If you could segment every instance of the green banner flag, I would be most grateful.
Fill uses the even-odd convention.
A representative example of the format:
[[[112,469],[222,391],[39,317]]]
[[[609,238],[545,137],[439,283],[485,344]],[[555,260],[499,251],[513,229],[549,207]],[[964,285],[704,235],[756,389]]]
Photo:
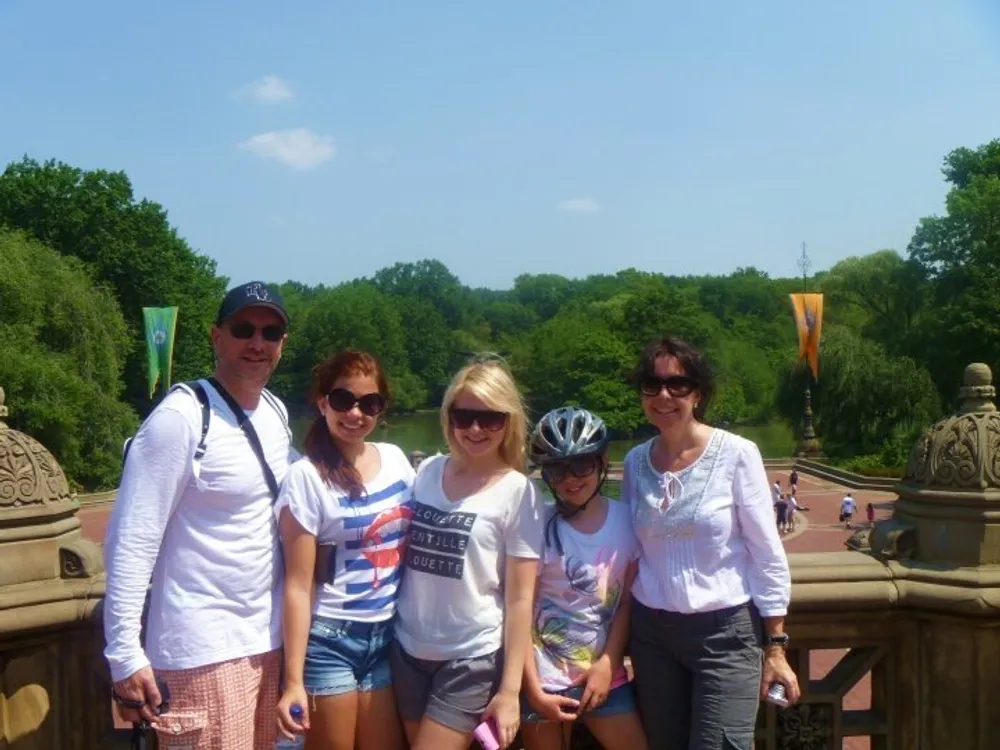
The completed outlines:
[[[165,393],[171,385],[172,359],[178,307],[165,307],[161,308],[143,307],[147,348],[149,394],[152,399],[161,373],[163,377],[163,388]]]

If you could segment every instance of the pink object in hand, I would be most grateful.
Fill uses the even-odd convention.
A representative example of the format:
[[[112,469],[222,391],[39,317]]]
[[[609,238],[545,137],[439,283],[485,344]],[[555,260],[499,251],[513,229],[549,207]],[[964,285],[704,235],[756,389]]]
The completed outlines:
[[[499,740],[492,718],[477,726],[473,732],[473,736],[480,744],[484,750],[499,750],[500,746]]]

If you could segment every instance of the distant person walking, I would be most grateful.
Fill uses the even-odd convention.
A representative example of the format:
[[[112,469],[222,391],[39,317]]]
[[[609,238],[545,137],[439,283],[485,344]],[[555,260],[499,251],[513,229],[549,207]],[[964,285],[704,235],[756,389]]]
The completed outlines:
[[[870,525],[874,524],[875,518],[875,511],[873,503],[868,503],[866,507],[866,514],[867,520]]]
[[[798,479],[798,474],[797,470],[793,468],[791,472],[789,477],[790,489],[792,497],[796,496],[797,491]]]
[[[210,334],[217,362],[213,377],[174,387],[146,419],[129,447],[104,549],[107,571],[104,624],[114,697],[124,721],[149,721],[159,734],[159,748],[269,750],[276,742],[275,706],[278,698],[281,642],[280,611],[281,560],[272,505],[288,467],[291,449],[285,406],[264,388],[282,355],[288,320],[281,298],[265,284],[254,282],[236,287],[225,296]],[[162,699],[158,680],[170,690],[169,712],[158,715]],[[145,643],[141,641],[142,617],[148,589],[149,607]]]
[[[841,516],[841,521],[845,523],[845,528],[849,529],[852,528],[851,522],[856,509],[856,503],[850,492],[842,499],[840,518]]]
[[[789,508],[788,495],[783,494],[779,496],[777,504],[775,505],[776,511],[776,520],[778,529],[780,533],[785,533],[789,530],[788,526],[789,522]]]

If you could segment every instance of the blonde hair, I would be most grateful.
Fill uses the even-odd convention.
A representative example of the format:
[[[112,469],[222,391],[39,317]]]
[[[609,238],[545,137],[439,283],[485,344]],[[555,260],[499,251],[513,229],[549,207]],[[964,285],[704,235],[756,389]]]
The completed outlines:
[[[452,454],[463,453],[462,448],[454,438],[450,422],[450,411],[459,394],[464,392],[476,397],[491,409],[508,414],[504,438],[499,449],[502,460],[513,469],[526,473],[527,416],[523,400],[512,375],[501,361],[475,361],[464,367],[454,376],[444,395],[440,415],[442,429]]]

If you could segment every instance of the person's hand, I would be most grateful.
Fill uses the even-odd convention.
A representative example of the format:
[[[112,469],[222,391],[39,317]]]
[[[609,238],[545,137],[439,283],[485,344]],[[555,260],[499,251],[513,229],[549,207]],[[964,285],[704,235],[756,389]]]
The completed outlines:
[[[546,719],[555,722],[572,721],[576,720],[580,705],[579,701],[568,696],[548,693],[540,689],[536,691],[528,691],[528,701],[533,709]]]
[[[486,721],[492,718],[497,732],[500,748],[507,748],[513,741],[520,726],[520,704],[518,692],[501,689],[493,698],[488,705],[481,721]]]
[[[761,699],[765,698],[768,690],[773,683],[778,682],[785,686],[786,696],[790,704],[797,703],[801,695],[797,678],[787,661],[784,649],[777,647],[766,648],[763,667],[760,693]]]
[[[580,713],[598,708],[606,699],[609,692],[613,674],[610,658],[606,655],[602,655],[598,660],[594,662],[579,682],[584,685],[584,691],[580,703]]]
[[[296,734],[306,731],[310,728],[308,697],[302,684],[287,685],[277,705],[277,723],[279,732],[288,739],[294,739]],[[300,721],[296,721],[291,715],[291,708],[297,704],[302,710],[302,716]]]
[[[135,723],[145,721],[153,725],[158,723],[158,708],[162,701],[152,668],[147,666],[142,668],[125,679],[114,683],[113,688],[115,701],[118,705],[119,714],[124,721]]]

